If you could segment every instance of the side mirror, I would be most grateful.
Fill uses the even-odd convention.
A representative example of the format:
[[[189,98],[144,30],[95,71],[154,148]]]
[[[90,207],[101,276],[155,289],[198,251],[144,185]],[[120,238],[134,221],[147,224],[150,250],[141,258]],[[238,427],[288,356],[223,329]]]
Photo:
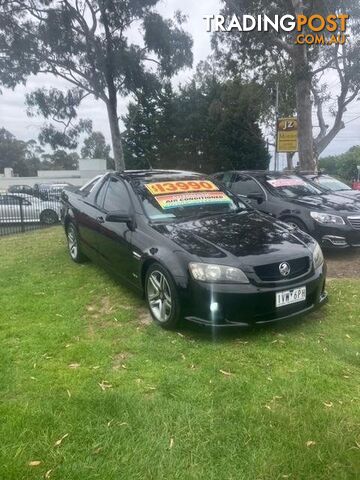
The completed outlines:
[[[106,215],[105,219],[107,222],[120,223],[126,223],[131,230],[134,228],[134,220],[132,216],[128,213],[127,213],[120,211],[116,211],[110,213]]]
[[[257,201],[258,204],[261,204],[265,199],[264,195],[260,193],[251,193],[247,195],[247,198],[251,200]]]

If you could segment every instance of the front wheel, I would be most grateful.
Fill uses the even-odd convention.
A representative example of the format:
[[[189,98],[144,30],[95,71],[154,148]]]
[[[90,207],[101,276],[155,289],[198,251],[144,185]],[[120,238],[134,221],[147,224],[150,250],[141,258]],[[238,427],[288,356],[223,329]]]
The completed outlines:
[[[177,290],[174,282],[169,272],[158,263],[153,263],[147,271],[145,281],[145,294],[147,303],[152,317],[162,328],[169,329],[173,329],[180,323],[180,305]]]
[[[40,216],[40,222],[46,225],[51,225],[55,224],[59,222],[59,217],[57,213],[54,210],[48,209],[42,212]]]
[[[288,217],[281,220],[286,223],[293,228],[299,229],[300,230],[306,233],[308,233],[308,230],[306,226],[300,219],[293,217]]]

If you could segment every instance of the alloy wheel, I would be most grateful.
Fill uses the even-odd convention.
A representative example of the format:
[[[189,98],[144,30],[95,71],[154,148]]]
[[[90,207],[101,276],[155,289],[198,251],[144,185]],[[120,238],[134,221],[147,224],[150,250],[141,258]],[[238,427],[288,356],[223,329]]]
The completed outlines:
[[[68,240],[68,245],[70,256],[73,258],[71,259],[76,259],[77,257],[78,251],[78,247],[76,234],[73,227],[70,226],[68,230],[68,236],[67,234]]]
[[[45,210],[41,215],[41,222],[47,225],[51,225],[57,223],[58,219],[57,213],[51,210]]]
[[[159,271],[154,270],[151,274],[148,279],[147,290],[147,296],[149,307],[153,315],[157,321],[164,323],[168,321],[171,315],[172,311],[172,303],[171,292],[169,284],[164,274]]]

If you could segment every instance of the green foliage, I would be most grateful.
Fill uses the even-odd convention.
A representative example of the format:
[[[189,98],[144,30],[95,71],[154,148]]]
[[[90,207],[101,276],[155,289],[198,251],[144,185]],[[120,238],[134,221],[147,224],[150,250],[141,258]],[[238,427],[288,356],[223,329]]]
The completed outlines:
[[[131,168],[138,167],[169,168],[177,168],[210,172],[231,168],[267,168],[269,157],[258,123],[262,92],[256,84],[243,85],[238,81],[221,82],[216,76],[206,75],[203,71],[201,75],[197,75],[191,83],[181,88],[179,92],[174,92],[170,85],[165,85],[160,95],[149,97],[144,97],[138,105],[130,104],[128,114],[124,119],[127,130],[125,141],[125,151],[127,163]]]
[[[35,176],[37,171],[40,167],[40,162],[39,155],[43,152],[34,141],[30,141],[26,142],[18,139],[4,128],[0,128],[0,172],[2,172],[4,168],[13,168],[14,173],[20,176]]]
[[[77,148],[79,136],[83,133],[89,134],[92,129],[92,121],[87,119],[81,119],[76,122],[77,116],[77,110],[86,95],[84,91],[78,88],[71,89],[65,93],[55,88],[48,89],[44,88],[40,88],[26,95],[27,114],[31,117],[41,115],[44,119],[56,121],[57,126],[48,122],[43,126],[39,135],[39,140],[42,145],[49,144],[53,150],[60,148],[73,149]],[[57,125],[61,125],[61,130]]]
[[[4,128],[0,128],[0,172],[5,168],[13,168],[15,174],[19,176],[36,176],[38,170],[77,170],[79,155],[75,152],[67,152],[63,150],[55,150],[52,154],[44,153],[44,150],[33,140],[26,142],[18,139]]]
[[[321,158],[319,164],[320,168],[330,175],[333,175],[343,179],[348,182],[350,182],[354,179],[357,179],[358,172],[357,170],[357,166],[360,166],[360,146],[353,146],[345,153],[340,155]]]
[[[273,31],[254,31],[241,33],[236,30],[226,33],[220,32],[213,35],[212,44],[216,60],[231,78],[239,76],[243,79],[251,79],[260,83],[269,93],[269,106],[262,119],[269,125],[274,117],[275,111],[275,101],[274,92],[275,84],[279,82],[280,98],[279,113],[284,116],[298,114],[300,134],[299,155],[304,168],[314,166],[310,156],[315,157],[326,148],[344,126],[343,115],[347,106],[356,99],[360,91],[360,0],[316,0],[312,1],[298,0],[222,0],[222,14],[230,18],[235,14],[240,17],[245,14],[256,16],[265,14],[272,18],[276,15],[280,17],[286,14],[294,15],[300,12],[307,16],[319,14],[325,17],[331,13],[346,13],[350,15],[351,23],[350,28],[347,32],[347,45],[295,45],[297,32]],[[320,124],[320,131],[316,131],[315,138],[311,126],[311,109],[315,108]],[[334,73],[338,81],[336,94],[338,98],[335,108],[333,99],[334,91],[330,87],[330,83],[334,84]],[[329,126],[323,119],[327,114],[334,119]],[[325,30],[321,32],[327,40],[332,33]],[[303,33],[310,33],[307,27]],[[310,89],[313,96],[311,100]]]
[[[45,154],[42,156],[42,160],[41,168],[45,170],[76,170],[78,166],[79,155],[75,152],[68,153],[63,150],[57,150],[52,154]]]
[[[104,135],[100,132],[92,132],[84,141],[83,147],[81,150],[81,158],[88,158],[107,159],[107,168],[114,168],[113,160],[110,156],[110,145],[107,144]]]
[[[163,77],[171,77],[182,68],[192,65],[192,40],[182,27],[183,18],[178,13],[173,20],[167,20],[156,12],[155,7],[160,0],[79,0],[16,0],[8,1],[0,0],[0,84],[10,88],[25,81],[30,74],[47,73],[68,81],[74,89],[66,93],[59,92],[53,89],[49,91],[39,90],[27,98],[33,111],[63,124],[58,135],[56,126],[48,126],[41,140],[48,141],[53,146],[73,148],[79,134],[83,132],[79,123],[68,132],[69,123],[75,118],[77,108],[87,94],[104,102],[107,108],[111,130],[115,161],[119,168],[124,168],[121,143],[121,135],[118,123],[118,96],[147,94],[160,86]],[[130,29],[136,24],[141,37],[138,44],[134,42]],[[71,139],[64,138],[69,132]]]

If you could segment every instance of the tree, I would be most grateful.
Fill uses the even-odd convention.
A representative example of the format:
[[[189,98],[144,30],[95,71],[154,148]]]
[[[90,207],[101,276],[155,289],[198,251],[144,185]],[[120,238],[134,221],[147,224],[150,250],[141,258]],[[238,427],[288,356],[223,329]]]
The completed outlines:
[[[213,46],[217,56],[230,72],[239,74],[239,65],[246,75],[258,80],[269,89],[269,81],[276,75],[281,77],[292,73],[299,125],[299,157],[301,170],[315,170],[318,156],[344,126],[342,118],[348,104],[356,98],[360,89],[360,54],[357,45],[359,38],[359,0],[353,0],[349,2],[330,0],[324,2],[320,0],[309,1],[305,0],[278,0],[270,3],[265,0],[223,0],[224,5],[223,14],[227,16],[248,14],[256,16],[266,13],[270,18],[286,14],[310,16],[315,13],[326,16],[331,12],[351,13],[352,23],[350,37],[346,44],[319,45],[295,44],[295,37],[298,32],[259,32],[255,29],[251,32],[243,32],[233,31],[226,34],[215,34],[213,38]],[[323,119],[322,107],[330,88],[324,81],[324,72],[337,71],[341,90],[338,96],[336,109],[333,110],[334,122],[332,126],[328,126]],[[320,124],[320,133],[313,139],[312,108],[312,100],[314,99]],[[332,35],[325,31],[326,41]]]
[[[78,166],[79,155],[75,152],[69,153],[63,150],[57,150],[52,154],[42,154],[42,161],[41,168],[45,170],[77,170]]]
[[[119,125],[118,96],[143,95],[159,86],[161,77],[170,77],[182,68],[192,64],[192,40],[182,27],[185,18],[178,12],[173,20],[166,20],[154,9],[160,0],[0,0],[0,83],[7,87],[13,87],[20,82],[25,82],[29,74],[47,73],[66,80],[72,85],[72,94],[52,95],[52,100],[61,98],[62,113],[66,112],[69,98],[75,110],[88,94],[104,102],[107,109],[116,168],[120,170],[125,168],[123,155],[122,138]],[[139,45],[131,42],[130,29],[136,24],[143,35]],[[51,103],[50,92],[42,92],[46,102]],[[70,114],[74,120],[73,110]]]
[[[135,168],[150,166],[156,168],[176,168],[201,171],[212,173],[219,170],[245,168],[268,168],[269,156],[258,124],[260,103],[256,101],[263,93],[256,84],[243,85],[238,81],[223,82],[202,66],[191,82],[175,93],[169,84],[164,87],[160,95],[144,98],[140,106],[130,105],[128,116],[124,120],[128,132],[125,139],[125,150],[128,164]]]
[[[345,153],[340,155],[321,158],[319,164],[321,169],[330,175],[333,175],[341,178],[350,183],[353,180],[357,178],[358,173],[357,166],[360,166],[360,146],[353,146]]]
[[[110,154],[110,145],[107,144],[104,135],[100,132],[92,132],[84,141],[83,149],[82,147],[81,152],[81,158],[89,158],[106,159],[109,168],[112,161]]]
[[[21,176],[35,176],[40,166],[40,161],[39,157],[42,151],[37,145],[36,142],[32,141],[27,142],[16,139],[16,137],[4,128],[0,128],[0,171],[2,171],[6,168],[13,168],[15,174]]]

